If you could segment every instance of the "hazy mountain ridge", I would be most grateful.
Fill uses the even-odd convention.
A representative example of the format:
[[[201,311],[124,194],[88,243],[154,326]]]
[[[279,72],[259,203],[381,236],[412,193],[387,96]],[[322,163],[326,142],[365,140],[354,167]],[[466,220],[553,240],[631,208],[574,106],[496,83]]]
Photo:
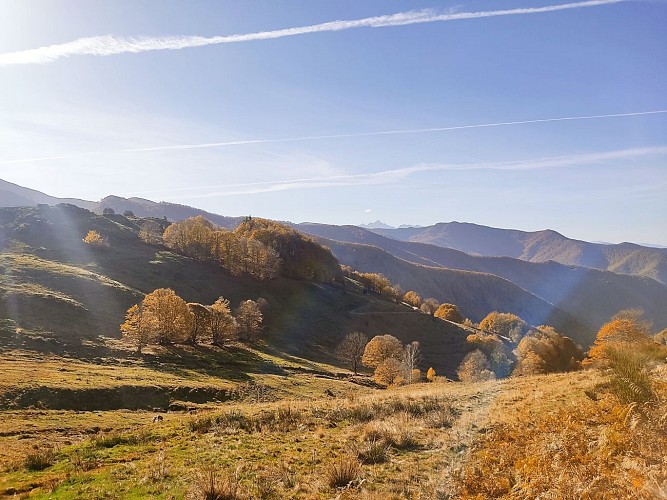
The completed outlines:
[[[126,198],[115,196],[107,196],[94,206],[95,211],[100,212],[106,208],[112,208],[115,212],[123,214],[126,211],[130,211],[138,217],[165,217],[171,221],[177,221],[200,215],[217,225],[229,229],[233,229],[237,227],[243,219],[243,217],[230,217],[212,213],[190,206],[165,202],[156,202],[138,197]]]
[[[611,316],[621,309],[632,307],[641,307],[660,329],[667,325],[667,312],[663,306],[667,301],[667,287],[649,278],[626,275],[575,266],[566,266],[556,262],[534,263],[506,257],[486,257],[472,256],[460,251],[428,244],[398,241],[352,226],[331,226],[320,224],[302,224],[295,227],[307,233],[332,240],[373,246],[406,261],[417,264],[491,274],[507,279],[519,287],[575,316],[581,322],[595,330]],[[390,277],[394,271],[394,261],[381,268],[382,257],[372,257],[370,248],[364,250],[365,259],[352,259],[348,248],[334,245],[330,242],[321,241],[329,246],[342,263],[367,272],[380,272]],[[420,288],[419,284],[415,284],[415,290],[425,294],[431,288]]]
[[[0,206],[8,207],[29,206],[34,206],[41,204],[55,205],[61,203],[67,203],[76,205],[83,208],[92,209],[96,206],[94,202],[73,198],[60,198],[54,197],[33,189],[28,188],[0,179]]]
[[[531,262],[546,262],[551,260],[567,265],[574,265],[651,278],[667,285],[667,249],[640,246],[632,243],[625,243],[610,245],[596,244],[568,238],[553,230],[530,232],[511,229],[502,229],[467,223],[440,223],[424,228],[394,229],[372,229],[378,234],[402,241],[426,243],[462,251],[474,255],[493,257],[510,257]]]
[[[433,297],[442,302],[451,302],[457,304],[464,315],[477,322],[493,310],[511,312],[520,316],[533,325],[549,324],[565,332],[578,342],[588,345],[593,341],[595,328],[590,324],[574,317],[568,313],[523,289],[510,281],[492,274],[421,265],[406,261],[374,246],[343,242],[317,237],[318,241],[330,248],[341,263],[363,272],[381,273],[388,277],[392,282],[400,285],[404,291],[415,290],[424,298]]]

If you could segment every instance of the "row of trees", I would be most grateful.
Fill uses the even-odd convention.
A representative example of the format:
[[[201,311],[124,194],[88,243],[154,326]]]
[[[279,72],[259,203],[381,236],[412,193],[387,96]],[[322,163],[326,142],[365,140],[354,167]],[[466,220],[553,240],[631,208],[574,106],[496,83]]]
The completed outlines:
[[[170,225],[165,231],[162,238],[165,245],[173,250],[201,261],[212,261],[218,263],[234,275],[248,275],[260,280],[271,279],[281,274],[291,278],[316,280],[325,282],[334,280],[340,273],[340,267],[330,251],[306,236],[282,224],[267,220],[248,217],[232,232],[215,226],[201,215]]]
[[[162,238],[165,245],[171,249],[200,261],[210,261],[218,263],[233,275],[237,276],[245,274],[260,280],[275,278],[280,273],[282,261],[277,251],[258,240],[246,237],[234,231],[218,228],[202,216],[198,216],[174,223],[167,227]]]
[[[339,355],[347,361],[356,375],[359,365],[374,369],[374,377],[377,382],[386,386],[417,382],[422,377],[417,365],[423,360],[419,343],[414,341],[404,346],[396,337],[388,334],[376,336],[369,341],[365,334],[358,332],[352,332],[345,337],[339,346],[338,351]],[[429,372],[431,378],[435,378],[435,371],[431,368]]]
[[[205,342],[221,346],[225,341],[234,339],[247,340],[255,339],[261,333],[263,318],[261,307],[264,302],[262,298],[257,302],[250,300],[242,301],[233,315],[231,311],[229,301],[222,296],[211,305],[207,306],[197,303],[187,303],[172,290],[167,288],[160,288],[146,295],[141,303],[134,305],[128,309],[124,323],[120,327],[123,338],[132,343],[140,354],[144,346],[156,343],[162,344],[183,343],[196,344]]]
[[[586,357],[580,346],[576,345],[570,338],[559,333],[551,326],[540,326],[532,328],[520,318],[513,314],[492,312],[479,324],[480,332],[468,336],[467,341],[473,350],[465,357],[458,370],[459,379],[466,381],[477,381],[504,377],[511,374],[515,376],[562,372],[576,370],[584,366],[606,366],[614,352],[623,351],[630,352],[647,348],[659,344],[666,335],[664,331],[651,337],[651,323],[645,320],[641,309],[622,310],[601,327],[591,348]]]

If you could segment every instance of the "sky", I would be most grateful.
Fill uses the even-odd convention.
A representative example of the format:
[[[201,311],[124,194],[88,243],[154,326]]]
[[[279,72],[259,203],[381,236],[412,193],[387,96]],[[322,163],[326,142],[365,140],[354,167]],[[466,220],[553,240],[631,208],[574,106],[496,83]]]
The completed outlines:
[[[359,224],[379,219],[392,225],[457,221],[530,231],[550,228],[577,239],[611,242],[667,243],[667,1],[601,0],[573,2],[550,0],[397,1],[251,0],[243,1],[103,0],[3,0],[0,4],[0,178],[56,196],[98,200],[109,194],[185,204],[229,216],[248,215],[300,222]]]

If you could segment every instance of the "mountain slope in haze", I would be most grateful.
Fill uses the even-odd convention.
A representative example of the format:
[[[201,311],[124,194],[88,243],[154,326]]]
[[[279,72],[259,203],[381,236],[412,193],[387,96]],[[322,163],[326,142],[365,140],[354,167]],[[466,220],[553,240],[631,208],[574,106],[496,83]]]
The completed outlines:
[[[136,217],[152,217],[161,218],[165,217],[171,221],[178,221],[201,215],[218,226],[228,229],[235,229],[242,221],[244,217],[228,217],[208,212],[189,206],[165,202],[156,202],[149,200],[135,197],[129,198],[125,198],[117,196],[107,196],[94,206],[94,210],[101,213],[106,208],[111,208],[117,213],[123,213],[130,210]]]
[[[460,251],[422,243],[394,240],[354,226],[333,226],[321,224],[299,224],[298,228],[304,232],[314,235],[341,241],[375,246],[401,259],[417,264],[493,274],[506,279],[537,296],[573,315],[596,330],[614,314],[622,309],[641,307],[659,330],[667,325],[667,287],[650,278],[620,274],[574,266],[567,266],[554,262],[536,263],[505,257],[486,257],[472,256]],[[374,271],[389,275],[391,269]],[[340,255],[336,255],[342,262],[349,265]]]
[[[426,243],[462,251],[472,255],[504,257],[510,257],[532,262],[546,262],[551,260],[567,265],[573,265],[611,271],[624,274],[649,277],[667,285],[667,249],[651,248],[629,243],[610,245],[597,244],[571,239],[551,230],[532,232],[494,228],[468,223],[451,222],[437,224],[423,228],[373,229],[374,232],[397,240]]]
[[[394,283],[399,285],[405,290],[414,290],[424,298],[433,297],[441,302],[450,302],[458,305],[464,315],[477,323],[492,310],[515,313],[533,325],[549,324],[584,345],[590,345],[594,337],[595,330],[593,326],[524,290],[507,280],[491,274],[456,270],[415,264],[396,257],[374,246],[360,244],[348,243],[316,237],[321,243],[331,249],[340,262],[362,272],[382,273]]]
[[[67,198],[59,198],[48,195],[39,191],[23,187],[13,183],[0,179],[0,206],[5,207],[34,206],[40,204],[55,205],[61,203],[67,203],[76,205],[83,208],[91,209],[95,206],[94,202],[79,199]]]
[[[350,284],[346,286],[283,278],[263,281],[233,276],[217,265],[197,261],[174,253],[163,247],[146,245],[138,236],[141,219],[116,214],[101,216],[68,204],[52,207],[0,209],[0,349],[40,345],[45,352],[77,353],[101,336],[117,338],[127,308],[141,300],[144,294],[161,287],[170,287],[187,301],[210,304],[220,296],[228,297],[233,308],[243,300],[262,297],[268,301],[263,334],[270,347],[280,352],[338,363],[333,354],[337,345],[348,332],[358,330],[370,336],[390,333],[405,342],[418,340],[427,352],[424,361],[441,373],[454,378],[456,368],[468,350],[465,340],[468,332],[456,325],[435,319],[379,297],[363,293]],[[109,248],[95,250],[82,243],[83,236],[93,228],[108,239]]]

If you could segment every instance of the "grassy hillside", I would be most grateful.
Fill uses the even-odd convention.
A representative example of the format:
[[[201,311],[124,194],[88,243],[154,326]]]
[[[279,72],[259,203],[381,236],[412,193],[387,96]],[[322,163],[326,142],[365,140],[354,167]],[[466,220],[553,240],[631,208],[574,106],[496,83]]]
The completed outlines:
[[[399,240],[434,244],[442,247],[456,249],[473,255],[488,256],[505,256],[533,262],[546,262],[551,260],[567,265],[574,265],[651,278],[667,285],[667,250],[647,247],[628,243],[613,245],[595,244],[568,238],[552,230],[533,232],[494,228],[473,224],[452,222],[438,224],[424,228],[388,229],[372,230],[379,234]]]
[[[57,352],[79,353],[87,341],[98,342],[101,337],[118,338],[120,324],[128,307],[140,301],[143,295],[157,288],[170,287],[187,301],[210,304],[220,296],[228,298],[234,307],[243,300],[264,297],[268,302],[263,336],[271,349],[289,354],[306,355],[313,359],[339,363],[334,356],[335,348],[345,334],[357,328],[370,336],[389,332],[404,341],[419,340],[425,348],[427,369],[431,364],[441,373],[452,375],[466,351],[465,340],[466,332],[451,324],[440,321],[377,297],[363,294],[351,284],[332,285],[281,278],[262,282],[246,277],[233,277],[218,265],[198,262],[171,252],[162,247],[146,245],[137,235],[140,219],[120,215],[100,216],[70,205],[53,207],[0,209],[0,294],[0,317],[4,318],[0,339],[6,348],[26,345],[36,348],[40,343]],[[108,239],[109,247],[95,250],[82,243],[83,236],[92,228]]]
[[[92,412],[29,410],[0,412],[0,495],[28,495],[32,498],[213,498],[205,494],[213,490],[231,499],[272,498],[340,499],[419,498],[663,498],[667,470],[663,460],[665,436],[651,421],[625,421],[626,409],[608,392],[607,377],[596,369],[583,372],[519,378],[475,384],[432,383],[379,392],[366,389],[349,390],[330,381],[319,385],[320,392],[284,394],[279,400],[248,398],[202,408],[195,414],[165,412],[162,421],[152,422],[154,413],[118,411]],[[282,385],[291,386],[292,380],[314,389],[317,379],[292,378]],[[321,388],[328,387],[338,394],[322,396]],[[664,399],[652,412],[664,411]]]
[[[307,233],[341,241],[374,245],[401,259],[418,264],[494,274],[510,281],[527,291],[555,305],[596,329],[619,310],[629,308],[642,308],[648,318],[654,322],[654,329],[658,331],[667,326],[667,309],[663,308],[667,300],[667,287],[650,278],[620,274],[581,267],[568,266],[554,262],[535,263],[507,257],[489,257],[473,256],[460,251],[429,244],[394,240],[354,226],[334,226],[318,224],[299,224],[298,228]]]

